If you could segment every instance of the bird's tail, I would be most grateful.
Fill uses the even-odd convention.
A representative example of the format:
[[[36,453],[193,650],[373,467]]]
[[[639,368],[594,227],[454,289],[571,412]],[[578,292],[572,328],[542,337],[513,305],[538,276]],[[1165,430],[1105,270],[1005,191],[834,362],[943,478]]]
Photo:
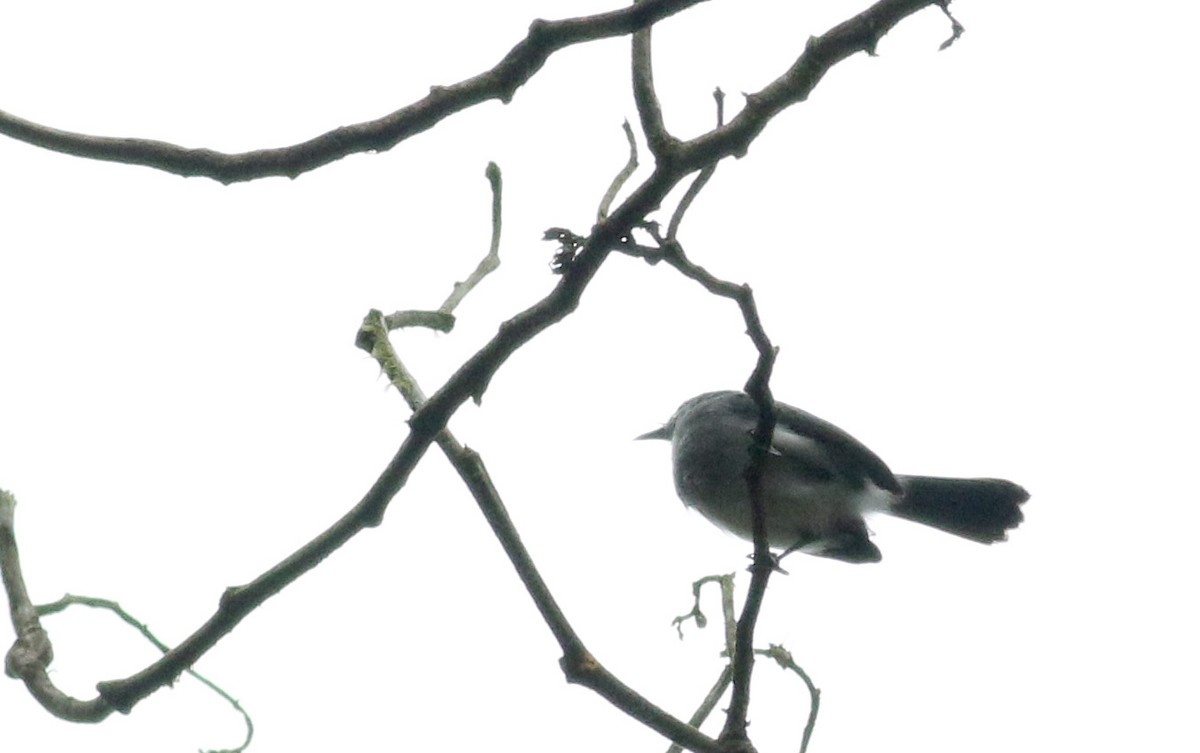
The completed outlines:
[[[988,544],[1006,539],[1006,530],[1014,528],[1022,522],[1023,516],[1020,506],[1030,496],[1023,488],[1009,481],[997,479],[962,479],[916,476],[896,476],[904,490],[903,497],[892,505],[889,512],[897,516],[933,527],[975,541]]]

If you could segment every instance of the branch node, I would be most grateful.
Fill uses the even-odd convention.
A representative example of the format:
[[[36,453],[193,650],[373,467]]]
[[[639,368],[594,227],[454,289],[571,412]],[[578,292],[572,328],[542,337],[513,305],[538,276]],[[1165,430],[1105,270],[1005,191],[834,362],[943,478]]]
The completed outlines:
[[[237,611],[241,605],[239,602],[243,601],[245,596],[245,586],[230,586],[223,591],[219,599],[218,606],[219,610],[224,611]]]
[[[594,674],[600,667],[599,662],[587,651],[581,647],[569,650],[560,658],[560,666],[568,683],[573,684],[584,683],[587,677]]]

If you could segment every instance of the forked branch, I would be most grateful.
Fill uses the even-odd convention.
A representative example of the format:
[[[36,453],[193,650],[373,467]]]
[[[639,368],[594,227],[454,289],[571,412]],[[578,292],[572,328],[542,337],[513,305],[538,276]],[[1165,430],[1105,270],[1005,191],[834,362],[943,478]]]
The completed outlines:
[[[8,505],[7,521],[0,515],[0,558],[18,640],[8,657],[8,668],[23,678],[37,699],[60,717],[95,722],[115,710],[126,711],[189,667],[263,602],[300,577],[364,528],[379,525],[389,504],[432,443],[442,436],[449,419],[468,397],[481,397],[493,376],[517,349],[574,311],[591,280],[613,249],[627,250],[632,229],[642,225],[682,180],[726,157],[743,155],[759,132],[784,108],[804,100],[832,65],[859,51],[873,51],[880,38],[903,18],[929,5],[944,6],[945,0],[882,0],[809,42],[794,64],[761,91],[748,95],[745,107],[729,122],[697,138],[662,150],[650,175],[590,231],[577,251],[563,261],[559,281],[547,296],[501,325],[496,335],[461,366],[433,396],[418,405],[410,421],[410,432],[389,463],[360,501],[322,533],[246,585],[228,588],[211,618],[158,661],[128,678],[99,684],[97,699],[78,702],[53,689],[45,669],[50,659],[49,642],[29,618]],[[110,139],[65,133],[0,114],[0,132],[46,147],[84,157],[147,165],[183,175],[202,175],[226,182],[276,175],[294,176],[356,151],[385,149],[436,124],[447,115],[490,98],[506,99],[558,49],[581,41],[631,33],[701,0],[645,0],[622,10],[579,19],[533,23],[528,36],[490,71],[449,87],[434,89],[426,98],[379,120],[336,130],[297,146],[232,155],[134,139]],[[570,679],[598,690],[632,715],[695,750],[714,750],[705,736],[663,724],[652,705],[608,674],[581,647],[566,651],[562,661]],[[774,352],[762,334],[759,365],[747,389],[763,410],[758,436],[769,436],[771,403],[767,381]],[[743,637],[739,632],[737,653],[749,661],[752,618]],[[749,323],[758,319],[747,290],[737,298]],[[467,484],[490,485],[479,464]],[[756,582],[765,585],[766,574],[759,576],[762,558],[756,558]],[[756,534],[756,553],[765,549],[764,537]]]

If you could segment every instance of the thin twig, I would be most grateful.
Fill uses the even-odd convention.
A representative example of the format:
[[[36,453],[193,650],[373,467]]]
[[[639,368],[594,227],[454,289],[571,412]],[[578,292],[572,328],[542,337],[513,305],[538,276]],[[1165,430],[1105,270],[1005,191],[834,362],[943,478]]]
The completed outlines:
[[[722,654],[729,659],[716,681],[689,720],[691,726],[699,728],[707,719],[731,683],[733,674],[731,658],[733,654],[737,620],[734,613],[733,598],[733,587],[734,573],[716,576],[707,576],[693,583],[694,607],[688,614],[676,618],[672,621],[683,638],[681,624],[688,619],[694,619],[698,627],[704,628],[707,620],[700,608],[701,589],[705,584],[714,582],[719,584],[726,646]],[[678,743],[673,743],[668,749],[667,753],[679,753],[682,749]]]
[[[454,310],[470,291],[489,274],[500,266],[499,250],[502,226],[502,178],[500,170],[495,162],[489,162],[484,174],[489,182],[492,194],[492,230],[489,251],[466,281],[455,283],[452,292],[439,308],[437,312],[451,316]]]
[[[700,170],[695,180],[688,187],[676,208],[669,222],[666,240],[671,241],[676,239],[679,227],[685,214],[702,189],[712,178],[719,163],[714,162]],[[717,111],[716,128],[724,126],[724,93],[718,86],[713,93]]]
[[[879,0],[866,10],[834,27],[822,35],[809,38],[804,51],[787,71],[759,91],[746,95],[745,107],[724,127],[716,129],[682,144],[675,155],[681,169],[690,171],[700,169],[714,160],[729,156],[740,157],[745,155],[750,144],[773,117],[786,108],[805,100],[830,68],[853,54],[873,51],[884,36],[900,21],[926,7],[939,6],[945,0]]]
[[[162,653],[169,651],[169,647],[155,636],[149,627],[129,613],[114,600],[70,594],[66,594],[57,601],[39,605],[36,608],[39,616],[43,617],[63,611],[74,604],[109,611],[136,630]],[[252,719],[240,703],[227,692],[203,675],[188,667],[185,672],[226,701],[242,716],[246,729],[245,737],[241,744],[234,748],[208,751],[207,753],[241,753],[251,744],[254,734],[254,727]]]
[[[614,178],[601,200],[597,214],[597,221],[602,221],[607,217],[612,203],[621,189],[638,168],[638,157],[637,142],[629,122],[625,120],[622,125],[629,149],[629,156],[625,165]]]
[[[689,725],[698,729],[708,718],[728,689],[732,679],[732,663],[727,663],[723,668],[717,679],[688,721]],[[676,742],[672,742],[666,753],[679,753],[683,750],[683,746]]]
[[[755,653],[773,658],[782,667],[796,673],[806,685],[810,695],[810,710],[803,734],[799,753],[806,753],[815,725],[819,711],[821,691],[817,688],[806,671],[795,662],[791,654],[781,645],[771,644],[768,650],[757,649]]]
[[[730,628],[734,621],[732,611],[732,594],[734,573],[722,575],[712,575],[703,577],[692,583],[692,590],[694,602],[692,610],[688,613],[677,617],[672,620],[672,624],[677,630],[680,639],[684,638],[682,627],[683,623],[692,619],[701,630],[707,626],[707,618],[701,609],[700,603],[703,586],[712,583],[717,583],[720,587],[726,631],[726,656],[732,656],[733,648],[733,635]],[[728,603],[728,610],[724,609]]]

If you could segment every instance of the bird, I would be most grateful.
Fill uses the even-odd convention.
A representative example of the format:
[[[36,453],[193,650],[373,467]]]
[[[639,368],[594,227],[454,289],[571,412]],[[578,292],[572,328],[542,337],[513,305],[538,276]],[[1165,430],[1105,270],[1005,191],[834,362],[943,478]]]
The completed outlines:
[[[1007,532],[1023,522],[1022,504],[1030,497],[1024,488],[1010,481],[992,478],[951,478],[894,474],[881,458],[844,430],[803,410],[776,401],[777,420],[762,467],[759,493],[764,513],[768,546],[782,557],[795,551],[851,563],[879,562],[883,557],[864,521],[865,513],[885,513],[987,545],[1007,539]],[[708,392],[686,400],[663,426],[636,438],[670,440],[675,488],[685,505],[695,509],[715,525],[741,538],[753,541],[753,518],[746,474],[759,410],[753,399],[743,391]]]

